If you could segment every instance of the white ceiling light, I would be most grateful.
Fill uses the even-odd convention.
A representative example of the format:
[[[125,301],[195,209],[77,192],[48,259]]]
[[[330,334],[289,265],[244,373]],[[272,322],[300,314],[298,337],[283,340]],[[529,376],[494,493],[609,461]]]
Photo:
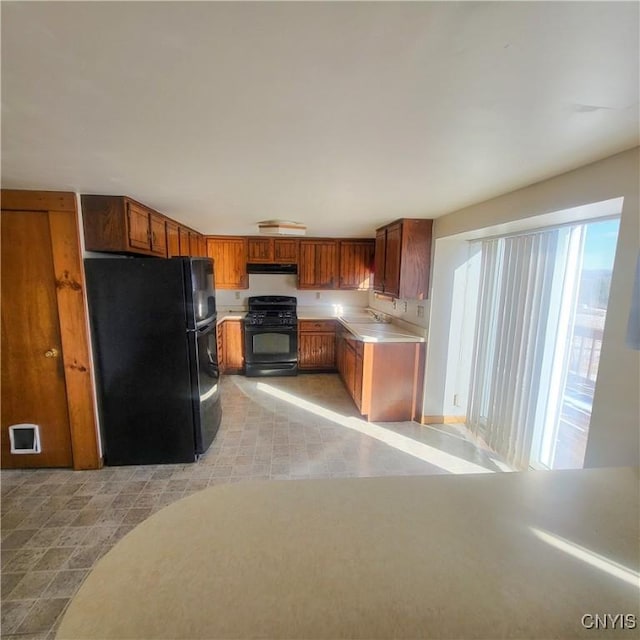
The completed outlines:
[[[306,231],[306,227],[304,224],[296,222],[283,220],[266,220],[257,223],[260,234],[275,235],[305,235]]]

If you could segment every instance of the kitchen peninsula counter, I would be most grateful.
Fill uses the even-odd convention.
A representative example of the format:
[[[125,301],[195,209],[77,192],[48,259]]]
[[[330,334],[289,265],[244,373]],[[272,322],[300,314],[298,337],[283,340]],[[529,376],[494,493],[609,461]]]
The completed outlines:
[[[594,614],[638,616],[638,469],[621,468],[461,475],[257,482],[215,486],[178,501],[142,522],[98,562],[69,606],[57,634],[57,639],[262,638],[478,638],[584,638],[626,634],[619,626],[616,631],[593,630]]]

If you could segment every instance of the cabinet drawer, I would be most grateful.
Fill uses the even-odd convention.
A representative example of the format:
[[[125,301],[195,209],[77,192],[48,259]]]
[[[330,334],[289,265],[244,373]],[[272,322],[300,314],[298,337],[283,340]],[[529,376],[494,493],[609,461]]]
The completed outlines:
[[[335,320],[300,320],[298,324],[300,332],[334,332],[336,327],[335,326]]]

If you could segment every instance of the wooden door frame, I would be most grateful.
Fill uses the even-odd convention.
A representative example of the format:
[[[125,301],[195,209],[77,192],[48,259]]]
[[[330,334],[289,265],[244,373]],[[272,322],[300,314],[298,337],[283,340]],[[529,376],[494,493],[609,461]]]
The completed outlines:
[[[91,356],[84,273],[80,243],[76,195],[70,192],[8,190],[2,189],[1,194],[1,210],[44,212],[48,214],[55,274],[56,293],[60,328],[73,461],[73,469],[96,469],[102,466],[95,404],[93,367]]]

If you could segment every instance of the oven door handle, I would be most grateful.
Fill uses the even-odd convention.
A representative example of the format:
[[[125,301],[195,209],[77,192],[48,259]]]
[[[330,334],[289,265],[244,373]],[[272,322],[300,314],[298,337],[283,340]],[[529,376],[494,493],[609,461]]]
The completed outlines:
[[[297,326],[269,326],[249,325],[245,325],[245,331],[254,332],[278,332],[297,333]]]
[[[245,335],[251,336],[269,333],[276,333],[284,335],[293,336],[297,336],[297,330],[278,330],[274,331],[269,329],[265,330],[245,329]]]

